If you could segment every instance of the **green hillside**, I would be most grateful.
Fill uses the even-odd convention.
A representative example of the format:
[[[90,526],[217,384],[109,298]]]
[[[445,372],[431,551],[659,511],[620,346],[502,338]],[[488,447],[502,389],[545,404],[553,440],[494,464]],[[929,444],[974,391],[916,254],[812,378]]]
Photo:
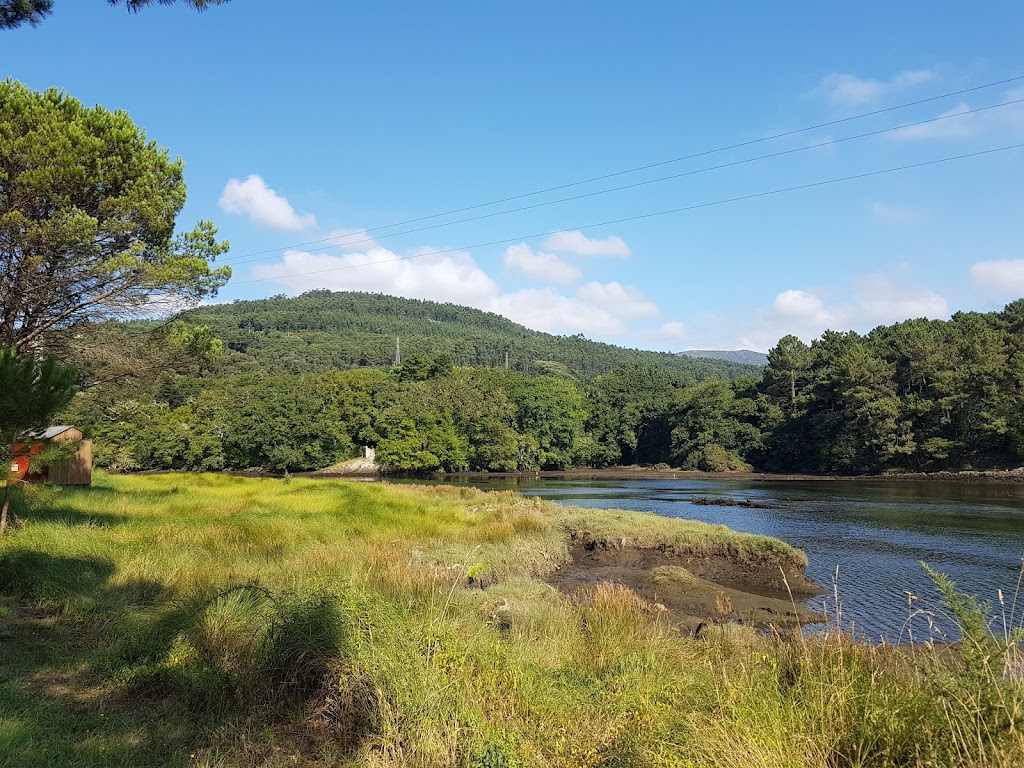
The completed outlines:
[[[457,305],[355,292],[313,291],[294,298],[279,297],[203,307],[191,313],[190,322],[208,325],[230,350],[221,365],[221,372],[261,371],[275,373],[305,373],[364,366],[386,366],[394,361],[396,337],[400,338],[402,355],[448,356],[455,365],[474,367],[504,367],[507,352],[510,368],[527,374],[568,372],[585,380],[621,365],[640,362],[675,370],[699,380],[710,378],[732,379],[760,371],[752,367],[713,359],[692,359],[671,354],[630,349],[592,341],[580,336],[556,336],[528,329],[499,315]]]

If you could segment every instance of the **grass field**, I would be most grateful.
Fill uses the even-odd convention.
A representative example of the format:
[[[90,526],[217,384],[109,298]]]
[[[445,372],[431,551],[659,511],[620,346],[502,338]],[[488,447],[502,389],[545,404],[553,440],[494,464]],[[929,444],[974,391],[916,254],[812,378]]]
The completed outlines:
[[[469,768],[516,766],[1024,766],[1024,689],[1004,673],[1017,659],[1012,634],[992,633],[975,606],[948,590],[947,599],[965,624],[966,638],[956,649],[859,645],[834,632],[814,637],[760,634],[740,626],[714,627],[697,639],[681,635],[666,614],[622,587],[602,586],[586,601],[567,600],[543,580],[568,559],[568,545],[574,532],[647,546],[663,543],[701,553],[802,568],[803,555],[780,542],[711,526],[636,514],[566,509],[509,493],[332,481],[249,479],[216,475],[98,476],[93,489],[36,489],[15,506],[18,526],[0,541],[0,766],[465,766]]]

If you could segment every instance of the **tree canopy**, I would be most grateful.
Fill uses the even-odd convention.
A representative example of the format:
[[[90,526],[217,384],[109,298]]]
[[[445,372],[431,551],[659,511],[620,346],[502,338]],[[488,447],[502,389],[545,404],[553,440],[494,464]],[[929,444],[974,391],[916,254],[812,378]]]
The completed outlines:
[[[154,313],[187,306],[215,293],[231,275],[228,267],[213,268],[210,262],[227,249],[227,242],[217,242],[215,226],[203,220],[190,231],[175,235],[175,223],[186,196],[182,162],[148,139],[125,112],[86,106],[54,88],[40,94],[12,80],[0,83],[0,345],[19,350],[59,348],[62,332],[96,320],[128,317],[135,313]]]
[[[54,0],[0,0],[0,29],[13,29],[26,23],[35,26],[53,13]],[[130,12],[136,12],[145,7],[153,4],[153,0],[107,0],[108,4],[114,6],[125,5]],[[224,4],[230,0],[183,0],[184,3],[198,10],[205,10],[208,6]],[[178,0],[156,0],[157,4],[166,5],[174,4]]]
[[[455,366],[504,367],[507,353],[509,368],[531,375],[541,374],[576,377],[584,381],[632,362],[676,370],[688,380],[743,377],[757,371],[756,367],[722,361],[633,349],[592,341],[580,336],[557,336],[530,329],[496,314],[453,304],[366,293],[317,290],[290,299],[282,296],[199,307],[190,313],[192,322],[208,326],[215,336],[222,339],[228,351],[220,365],[220,373],[256,372],[304,373],[364,366],[388,366],[394,361],[396,335],[400,338],[404,362],[412,355],[426,355],[439,362],[447,360]]]

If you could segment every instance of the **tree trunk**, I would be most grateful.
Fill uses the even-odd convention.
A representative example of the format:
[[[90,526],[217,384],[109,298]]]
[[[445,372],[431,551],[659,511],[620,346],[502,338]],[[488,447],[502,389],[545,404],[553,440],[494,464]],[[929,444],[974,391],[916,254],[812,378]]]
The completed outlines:
[[[8,466],[8,477],[4,489],[4,499],[2,507],[2,511],[0,511],[0,535],[3,535],[6,531],[8,523],[8,515],[10,500],[11,473]]]

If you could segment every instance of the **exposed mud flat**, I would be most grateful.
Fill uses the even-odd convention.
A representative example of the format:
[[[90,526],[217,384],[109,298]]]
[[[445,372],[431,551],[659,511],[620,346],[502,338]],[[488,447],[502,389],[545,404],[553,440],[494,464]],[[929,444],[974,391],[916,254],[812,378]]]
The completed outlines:
[[[725,554],[706,554],[680,550],[670,545],[640,547],[583,536],[576,539],[570,547],[571,560],[549,577],[548,582],[562,593],[586,601],[599,584],[612,583],[625,586],[650,603],[653,609],[666,611],[683,628],[692,630],[704,623],[740,623],[758,627],[791,627],[824,621],[824,617],[800,605],[799,600],[821,593],[822,589],[791,564],[781,568],[776,561],[748,561]]]
[[[921,473],[909,473],[889,472],[878,475],[866,476],[862,479],[928,481],[977,483],[993,482],[1000,483],[1024,483],[1024,466],[1015,469],[1001,470],[976,470],[940,471]]]
[[[729,498],[720,498],[696,497],[691,503],[698,506],[715,506],[736,507],[752,509],[784,509],[784,507],[777,504],[773,504],[755,501],[748,499],[744,500],[740,500]]]

